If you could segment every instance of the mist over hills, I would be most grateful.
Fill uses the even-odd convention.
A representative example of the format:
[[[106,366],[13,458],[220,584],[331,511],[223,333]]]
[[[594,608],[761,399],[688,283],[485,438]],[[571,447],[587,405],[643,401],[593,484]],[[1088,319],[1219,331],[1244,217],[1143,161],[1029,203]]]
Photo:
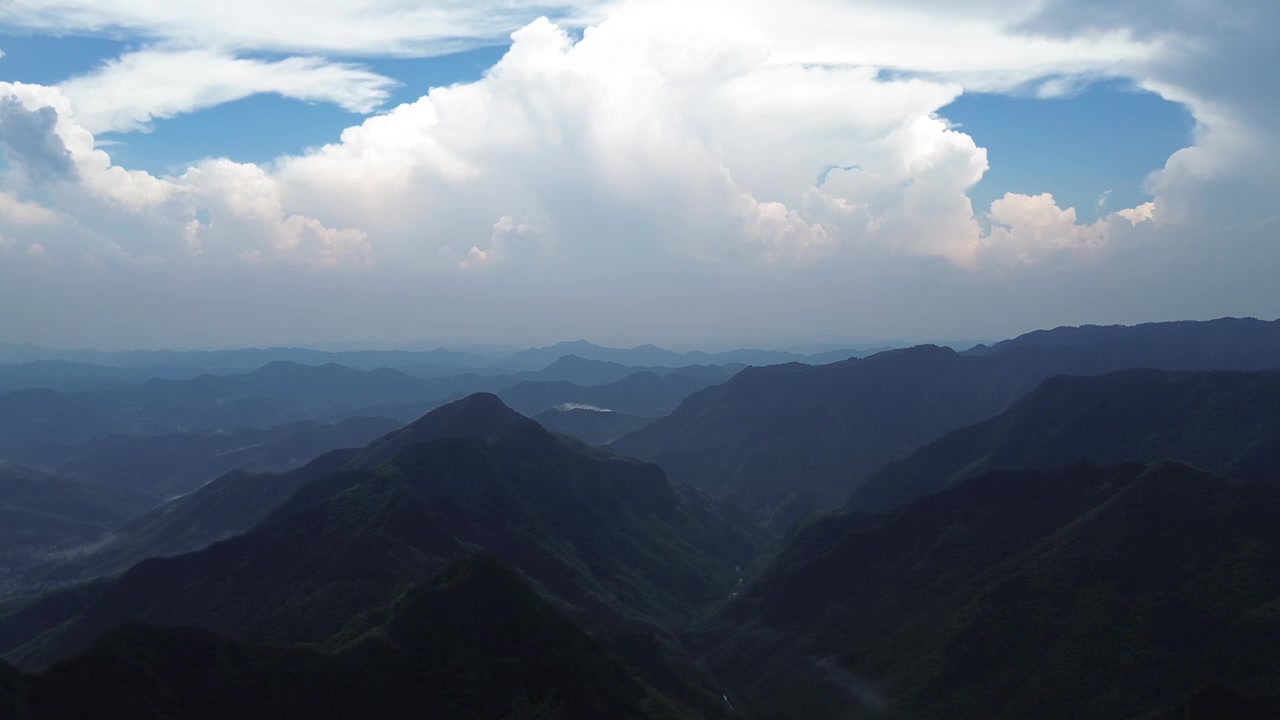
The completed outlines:
[[[605,453],[553,435],[488,395],[477,395],[444,407],[349,458],[338,467],[304,483],[249,532],[192,554],[141,562],[105,587],[69,605],[60,596],[28,606],[0,622],[9,658],[37,666],[89,647],[102,632],[133,622],[201,627],[251,642],[283,643],[306,642],[336,648],[377,627],[395,599],[477,545],[489,549],[525,575],[574,618],[597,632],[614,633],[643,628],[676,642],[665,626],[688,621],[705,604],[726,596],[738,580],[738,568],[749,563],[763,547],[760,533],[704,496],[666,482],[656,467]],[[61,618],[56,630],[32,621],[50,614]]]
[[[400,427],[400,422],[383,418],[354,417],[332,424],[303,421],[262,429],[223,430],[165,435],[113,435],[74,446],[49,446],[13,454],[18,461],[48,468],[58,473],[152,496],[156,503],[191,492],[217,477],[235,470],[258,473],[296,468],[331,450],[361,446]]]
[[[146,383],[72,392],[33,388],[0,395],[0,452],[38,458],[40,450],[52,445],[80,445],[119,435],[165,435],[268,428],[305,421],[339,422],[355,416],[386,417],[407,422],[439,405],[474,392],[498,392],[526,412],[537,413],[569,403],[597,405],[636,415],[655,417],[670,411],[690,392],[720,382],[737,370],[733,367],[699,367],[668,370],[661,375],[646,370],[621,373],[623,378],[599,384],[579,385],[563,380],[541,380],[536,372],[518,376],[469,374],[437,378],[418,378],[390,368],[362,371],[334,364],[315,366],[275,361],[250,372],[227,375],[203,375],[187,380],[150,380]],[[565,364],[552,365],[552,376],[565,377]],[[584,372],[591,373],[595,366],[577,362]],[[598,371],[592,378],[604,379]]]
[[[651,345],[642,345],[628,349],[602,347],[586,341],[572,341],[523,351],[497,361],[499,365],[519,370],[534,370],[543,368],[560,357],[571,355],[585,359],[641,367],[676,367],[696,365],[769,365],[790,362],[808,362],[822,364],[875,353],[884,348],[845,348],[831,349],[810,355],[774,350],[742,349],[713,353],[696,351],[680,353]]]
[[[104,383],[114,378],[125,380],[145,375],[150,378],[201,371],[205,374],[226,374],[249,371],[274,362],[287,362],[314,366],[334,364],[361,370],[396,368],[421,377],[439,377],[464,373],[499,374],[542,370],[565,356],[638,368],[674,368],[697,365],[761,365],[797,361],[824,363],[870,354],[886,348],[869,347],[857,348],[836,347],[809,354],[773,350],[739,349],[721,352],[676,352],[648,344],[630,348],[609,348],[585,341],[572,341],[505,354],[482,354],[438,348],[430,351],[386,350],[330,351],[288,347],[217,350],[140,350],[132,351],[54,350],[33,345],[0,343],[0,378],[20,382],[31,375],[50,374],[61,365],[64,374],[75,374]]]
[[[214,371],[246,371],[274,362],[289,362],[307,365],[337,364],[364,370],[412,365],[455,369],[488,367],[489,361],[484,356],[441,349],[426,351],[375,350],[340,352],[324,351],[301,348],[252,348],[225,350],[152,350],[102,351],[89,349],[73,350],[56,350],[28,344],[18,345],[0,343],[0,362],[8,365],[41,361],[67,361],[78,364],[118,369],[145,370],[151,368],[194,368],[210,373]]]
[[[26,570],[43,562],[100,545],[110,539],[114,529],[152,506],[152,499],[144,493],[69,478],[0,462],[0,596],[25,586],[20,577]]]
[[[79,718],[93,705],[135,717],[347,717],[380,698],[405,718],[440,711],[491,717],[1274,719],[1280,709],[1280,323],[1250,320],[1052,329],[965,351],[923,345],[822,364],[708,364],[698,355],[634,348],[634,363],[570,353],[556,355],[536,369],[435,371],[273,361],[247,372],[127,382],[55,364],[47,378],[95,384],[75,391],[28,389],[0,396],[0,713]],[[524,356],[596,351],[577,342]]]

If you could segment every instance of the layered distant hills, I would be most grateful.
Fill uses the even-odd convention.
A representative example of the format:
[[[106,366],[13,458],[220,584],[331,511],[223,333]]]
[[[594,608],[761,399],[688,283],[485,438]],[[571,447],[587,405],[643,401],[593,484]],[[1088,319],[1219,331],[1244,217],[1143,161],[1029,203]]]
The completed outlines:
[[[485,548],[523,575],[574,621],[607,635],[641,632],[657,636],[658,647],[678,647],[671,629],[695,618],[704,606],[726,597],[738,584],[741,570],[761,552],[764,536],[743,518],[693,490],[669,484],[657,467],[590,448],[552,433],[504,406],[495,396],[481,394],[447,406],[355,453],[339,454],[324,471],[307,473],[261,522],[239,536],[191,554],[142,562],[108,584],[37,600],[0,621],[3,650],[9,658],[35,667],[89,648],[102,633],[137,622],[200,627],[252,643],[307,643],[338,651],[393,618],[400,598],[476,548]],[[695,675],[683,692],[702,694]],[[258,486],[278,481],[264,476]]]
[[[678,352],[647,344],[628,349],[604,347],[582,340],[508,353],[483,354],[440,348],[428,351],[390,350],[330,351],[287,347],[205,351],[142,350],[138,351],[56,350],[36,346],[0,343],[0,377],[20,380],[42,372],[46,377],[74,376],[102,381],[125,381],[147,372],[189,372],[193,369],[209,375],[248,371],[277,361],[309,365],[335,364],[363,370],[386,368],[402,369],[411,374],[429,377],[460,374],[469,371],[494,374],[541,370],[564,356],[631,367],[678,367],[694,365],[761,365],[800,361],[819,364],[876,353],[885,347],[837,347],[810,354],[772,350],[740,349],[716,353],[698,352]]]
[[[1249,482],[1280,481],[1280,371],[1181,373],[1134,369],[1097,377],[1058,377],[1047,381],[1000,416],[952,433],[879,471],[855,492],[848,507],[861,510],[885,510],[991,470],[1010,467],[1049,470],[1084,461],[1102,464],[1137,461],[1173,460]]]
[[[573,405],[587,405],[644,417],[656,417],[671,411],[691,392],[724,381],[739,368],[703,366],[652,371],[635,370],[601,384],[535,379],[541,375],[468,375],[420,379],[392,369],[361,371],[337,365],[312,366],[278,361],[248,373],[201,376],[187,380],[151,380],[139,385],[123,385],[73,392],[29,388],[0,396],[0,456],[64,463],[81,451],[73,448],[68,455],[48,446],[81,446],[124,434],[149,436],[262,429],[307,421],[335,422],[354,417],[387,417],[405,423],[440,405],[474,392],[497,392],[515,407],[531,414]],[[598,381],[602,376],[591,363],[576,362],[579,371]],[[550,367],[550,376],[566,376],[565,362]]]
[[[1274,720],[1280,709],[1280,322],[1227,319],[1124,327],[1058,328],[964,351],[924,345],[820,364],[811,356],[673,353],[650,346],[615,351],[578,342],[518,353],[406,355],[317,353],[236,370],[229,354],[94,355],[90,368],[33,357],[19,376],[52,386],[0,394],[0,480],[0,717],[262,718],[297,717],[665,718]],[[200,360],[218,371],[146,377],[150,371]],[[393,358],[401,369],[360,366]]]
[[[0,596],[21,587],[20,574],[32,566],[87,548],[97,547],[111,538],[113,530],[152,506],[152,499],[146,494],[95,483],[87,482],[8,464],[0,464]]]
[[[720,495],[735,497],[789,522],[815,509],[838,506],[879,468],[960,427],[994,416],[1046,379],[1058,375],[1096,375],[1127,368],[1153,368],[1169,370],[1254,370],[1280,367],[1280,322],[1229,319],[1198,323],[1173,323],[1125,328],[1059,329],[961,353],[945,348],[924,346],[821,366],[793,364],[745,370],[724,384],[693,394],[669,416],[613,443],[618,450],[662,465],[674,479]]]
[[[258,473],[291,469],[302,465],[331,450],[364,445],[401,427],[402,423],[384,418],[353,417],[331,424],[303,421],[261,429],[222,430],[161,435],[113,435],[72,446],[49,446],[13,454],[20,461],[48,467],[61,474],[150,496],[155,504],[193,491],[215,478],[236,470]]]

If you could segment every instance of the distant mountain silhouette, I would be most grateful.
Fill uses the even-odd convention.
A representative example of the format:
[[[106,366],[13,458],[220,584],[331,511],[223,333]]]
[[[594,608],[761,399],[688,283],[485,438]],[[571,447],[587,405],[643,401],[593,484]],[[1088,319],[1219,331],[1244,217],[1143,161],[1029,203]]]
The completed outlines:
[[[676,367],[654,366],[628,366],[620,363],[586,359],[572,355],[562,357],[539,371],[518,373],[512,376],[516,380],[549,381],[563,381],[582,386],[604,385],[616,382],[639,372],[646,372],[661,376],[676,374],[694,377],[712,384],[724,382],[746,366],[740,363],[712,365],[689,365]]]
[[[428,351],[368,350],[334,352],[300,348],[278,347],[204,351],[154,350],[107,351],[89,350],[55,350],[32,345],[0,344],[0,364],[11,364],[56,360],[121,369],[180,368],[222,372],[247,371],[272,362],[289,362],[314,366],[336,364],[364,370],[410,366],[429,366],[458,369],[487,367],[489,362],[484,356],[441,349]]]
[[[1162,358],[1160,368],[1174,370],[1249,370],[1280,366],[1274,358],[1280,357],[1280,320],[1266,321],[1253,318],[1224,318],[1210,321],[1188,321],[1149,323],[1130,326],[1098,326],[1062,327],[1031,332],[996,344],[992,347],[978,346],[967,352],[977,355],[987,355],[1026,349],[1091,351],[1107,357],[1109,362],[1127,367],[1148,367],[1152,358]],[[1260,366],[1260,360],[1269,361],[1273,364]]]
[[[660,375],[648,371],[629,374],[622,379],[608,384],[583,387],[563,382],[524,382],[498,391],[497,395],[513,408],[525,414],[532,415],[570,405],[587,405],[642,417],[657,417],[668,414],[692,393],[722,381],[712,375],[694,376],[675,373]]]
[[[894,507],[990,470],[1005,468],[1052,470],[1080,460],[1103,464],[1132,461],[1174,460],[1236,478],[1256,482],[1280,482],[1280,371],[1185,373],[1135,369],[1098,377],[1059,377],[1050,379],[1001,415],[952,433],[879,471],[853,493],[850,509],[879,510]]]
[[[64,360],[39,360],[26,363],[0,366],[0,393],[24,389],[40,388],[71,392],[142,383],[152,379],[181,380],[192,379],[208,372],[202,368],[162,367],[124,368],[77,363]]]
[[[593,445],[605,445],[652,422],[654,418],[643,418],[616,412],[605,412],[589,409],[570,409],[566,410],[552,409],[537,415],[533,418],[550,431],[572,436]]]
[[[159,368],[219,374],[229,374],[251,370],[273,362],[289,362],[313,366],[336,364],[362,370],[385,368],[400,369],[419,377],[441,377],[463,373],[500,374],[542,370],[564,356],[575,356],[586,360],[616,363],[635,368],[681,367],[695,365],[763,365],[797,361],[824,363],[870,354],[873,350],[831,348],[814,355],[771,350],[741,349],[715,353],[699,352],[680,353],[652,345],[642,345],[626,349],[605,347],[581,340],[524,350],[496,357],[440,348],[429,351],[380,350],[328,351],[291,347],[253,348],[207,351],[146,350],[108,352],[95,350],[55,350],[28,344],[0,344],[0,379],[6,375],[5,366],[36,362],[61,361],[128,372]]]
[[[698,493],[668,483],[657,467],[597,450],[553,434],[512,411],[491,395],[477,395],[442,408],[358,453],[335,454],[335,467],[299,485],[269,516],[246,533],[191,554],[140,562],[100,591],[50,595],[0,619],[0,649],[11,659],[38,666],[86,649],[102,634],[132,622],[200,627],[256,643],[309,642],[336,649],[378,626],[397,598],[473,548],[485,548],[512,565],[576,619],[597,633],[644,629],[676,642],[669,627],[689,620],[702,606],[725,597],[737,581],[739,569],[756,557],[764,539],[741,518]]]
[[[1127,342],[1125,328],[1107,329],[1108,341],[1081,347],[1042,347],[1025,341],[959,354],[947,348],[924,346],[816,367],[794,364],[744,370],[728,382],[689,396],[674,413],[612,444],[621,451],[662,465],[673,479],[721,495],[737,497],[772,512],[783,527],[813,509],[838,506],[877,469],[956,429],[996,415],[1045,379],[1061,374],[1096,375],[1127,368],[1146,367],[1171,370],[1264,369],[1280,367],[1280,322],[1225,319],[1211,322],[1139,326],[1132,330],[1138,339]],[[1157,334],[1161,342],[1146,342]]]
[[[305,421],[336,423],[355,416],[382,417],[407,422],[443,404],[476,392],[498,392],[524,412],[534,414],[568,403],[603,405],[632,415],[657,416],[669,412],[690,392],[722,381],[736,371],[735,367],[695,367],[626,373],[622,379],[601,385],[581,386],[567,382],[521,381],[517,376],[469,374],[435,378],[418,378],[390,368],[362,371],[334,364],[316,366],[274,361],[251,372],[228,375],[204,375],[186,380],[151,380],[144,383],[68,393],[45,389],[28,389],[0,395],[0,456],[21,460],[35,459],[46,465],[59,465],[76,457],[45,453],[52,446],[82,446],[115,436],[198,435],[214,432],[270,428]],[[582,372],[598,380],[595,364]],[[570,362],[558,365],[555,374],[563,374]],[[541,377],[541,373],[527,373],[524,377]]]
[[[256,473],[285,470],[301,466],[330,450],[362,446],[399,428],[401,423],[389,419],[355,417],[331,425],[305,421],[263,429],[247,429],[152,436],[124,435],[110,436],[78,446],[55,446],[14,454],[21,461],[47,467],[62,474],[154,496],[157,502],[190,492],[216,478],[234,470]]]
[[[936,717],[963,719],[1080,718],[1207,717],[1205,707],[1251,709],[1244,717],[1273,717],[1264,707],[1229,690],[1205,694],[1206,683],[1220,682],[1247,694],[1280,687],[1274,644],[1280,639],[1280,523],[1280,486],[1246,486],[1174,463],[1104,467],[1080,465],[1056,472],[1002,471],[982,475],[881,517],[854,513],[815,522],[799,533],[758,581],[726,608],[708,631],[709,664],[740,709],[766,717],[846,718],[868,713],[891,718]]]
[[[91,552],[81,552],[70,558],[54,558],[32,565],[11,580],[11,587],[30,592],[120,573],[147,558],[173,556],[196,551],[248,531],[268,517],[302,485],[352,463],[366,451],[362,448],[331,451],[294,470],[276,473],[254,474],[236,471],[218,478],[191,493],[136,515],[115,529],[108,541],[99,545]]]
[[[22,449],[30,450],[56,444],[80,444],[113,435],[155,435],[249,428],[266,428],[306,420],[339,420],[356,415],[369,415],[358,410],[378,403],[441,402],[461,389],[471,389],[472,382],[461,384],[450,378],[431,380],[411,377],[395,370],[383,369],[365,372],[337,365],[312,366],[277,361],[248,373],[225,376],[207,375],[184,381],[151,380],[145,384],[74,393],[61,393],[49,390],[25,390],[0,396],[0,453]],[[489,382],[475,375],[477,383]]]
[[[639,682],[631,671],[537,595],[519,575],[490,554],[463,558],[392,603],[377,629],[343,644],[333,652],[244,644],[210,632],[192,629],[127,626],[108,635],[83,654],[37,675],[25,676],[0,666],[0,715],[38,720],[70,720],[87,717],[130,717],[138,720],[256,718],[548,718],[654,718],[691,717],[688,710]]]
[[[544,368],[562,357],[571,355],[588,360],[615,363],[631,367],[677,367],[695,365],[767,365],[800,361],[827,362],[863,355],[867,352],[854,349],[826,351],[814,357],[782,351],[750,349],[740,349],[716,353],[698,352],[681,353],[650,345],[643,345],[627,349],[603,347],[586,341],[560,342],[548,347],[526,350],[496,361],[497,365],[518,370],[536,370]]]

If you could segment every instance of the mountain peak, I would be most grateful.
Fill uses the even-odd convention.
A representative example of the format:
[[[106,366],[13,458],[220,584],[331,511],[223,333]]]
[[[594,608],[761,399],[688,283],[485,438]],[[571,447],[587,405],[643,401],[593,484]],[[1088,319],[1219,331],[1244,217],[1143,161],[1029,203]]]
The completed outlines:
[[[549,371],[557,369],[571,369],[599,367],[603,366],[608,367],[627,367],[618,363],[606,361],[588,359],[576,354],[571,353],[562,356],[545,368],[544,371]]]
[[[453,436],[467,436],[490,437],[500,434],[527,418],[508,407],[497,395],[486,392],[478,392],[433,410],[408,427],[416,432],[427,431],[438,437]]]
[[[361,465],[371,467],[390,460],[406,448],[419,443],[450,437],[473,437],[489,439],[504,435],[525,424],[537,425],[534,421],[513,410],[494,394],[485,392],[470,394],[461,399],[433,410],[403,429],[374,444],[360,460]]]

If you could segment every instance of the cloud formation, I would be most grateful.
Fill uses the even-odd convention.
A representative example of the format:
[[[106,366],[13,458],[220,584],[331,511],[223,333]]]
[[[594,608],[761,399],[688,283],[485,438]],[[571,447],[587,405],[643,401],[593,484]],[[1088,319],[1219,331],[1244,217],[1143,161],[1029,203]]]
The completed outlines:
[[[385,101],[396,82],[354,64],[328,62],[317,58],[293,57],[272,61],[239,58],[222,52],[206,50],[149,50],[125,54],[88,74],[73,78],[59,85],[62,92],[73,101],[77,123],[92,133],[145,130],[156,119],[165,119],[261,93],[273,93],[300,101],[332,103],[352,112],[370,113]]]
[[[1253,258],[1235,277],[1207,273],[1181,286],[1203,288],[1203,313],[1279,310],[1250,279],[1273,261],[1279,143],[1266,131],[1275,96],[1254,96],[1226,80],[1244,59],[1262,63],[1274,54],[1264,32],[1217,16],[1208,2],[1189,0],[1157,23],[1127,3],[1086,2],[1077,17],[1056,0],[1016,9],[989,0],[840,3],[830,0],[796,0],[794,4],[654,1],[553,7],[562,16],[591,20],[579,38],[551,19],[526,19],[531,6],[508,2],[486,17],[483,9],[377,0],[359,18],[342,2],[308,4],[315,29],[285,34],[265,20],[295,8],[289,0],[259,0],[256,15],[233,1],[201,27],[202,9],[128,0],[19,2],[0,8],[0,17],[27,27],[125,28],[158,42],[54,88],[3,82],[0,136],[40,129],[50,148],[61,143],[62,174],[49,173],[48,153],[23,143],[0,195],[0,236],[23,237],[37,216],[52,217],[39,241],[51,267],[61,267],[65,283],[109,289],[125,274],[160,291],[182,277],[174,318],[194,307],[218,307],[204,329],[242,324],[244,341],[364,332],[469,339],[553,339],[626,325],[628,341],[770,331],[808,339],[840,332],[888,335],[959,327],[984,333],[983,308],[998,309],[1006,324],[1138,319],[1177,308],[1128,293],[1144,277],[1177,277],[1224,246]],[[962,93],[974,90],[1048,96],[1070,93],[1100,77],[1120,77],[1189,107],[1198,121],[1195,145],[1175,154],[1147,180],[1151,201],[1085,222],[1050,196],[1007,194],[987,208],[974,208],[967,193],[988,171],[987,151],[938,113]],[[476,82],[433,88],[417,100],[369,117],[325,146],[263,166],[210,158],[164,178],[117,166],[94,133],[134,128],[262,91],[368,112],[384,101],[391,81],[356,64],[319,59],[349,53],[422,54],[499,35],[514,26],[509,52]],[[353,298],[319,313],[289,310],[286,293]],[[454,307],[410,327],[382,307]],[[1074,298],[1067,277],[1111,284],[1112,291]],[[245,59],[244,51],[314,52],[281,60]],[[25,192],[55,176],[73,179],[35,199]],[[731,308],[761,320],[729,321],[703,308]],[[1086,312],[1107,297],[1121,310],[1100,319]],[[0,249],[0,276],[16,266],[15,252]],[[1275,12],[1258,0],[1254,22],[1271,23]],[[0,335],[33,327],[0,321]],[[250,297],[273,312],[245,310]]]
[[[197,0],[8,0],[0,5],[0,23],[13,27],[56,34],[89,33],[116,35],[123,33],[182,47],[210,47],[291,53],[317,53],[370,56],[377,55],[420,56],[450,52],[479,43],[496,40],[540,14],[569,19],[581,17],[602,3],[546,0],[478,0],[474,2],[412,2],[405,0],[365,0],[356,4],[347,0],[223,0],[214,4]]]
[[[75,179],[76,167],[62,139],[55,131],[58,121],[57,110],[48,106],[30,109],[14,97],[0,98],[0,141],[10,162],[19,167],[32,182],[41,183]]]

